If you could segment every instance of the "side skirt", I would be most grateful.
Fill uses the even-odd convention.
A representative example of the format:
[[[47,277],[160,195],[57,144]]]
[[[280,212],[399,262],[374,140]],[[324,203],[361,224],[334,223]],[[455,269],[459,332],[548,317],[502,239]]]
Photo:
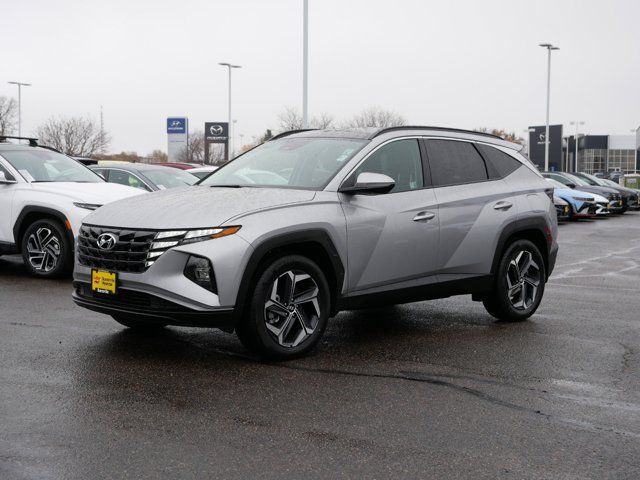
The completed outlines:
[[[367,308],[406,303],[442,298],[458,295],[472,294],[475,300],[482,298],[482,294],[489,292],[493,283],[493,275],[482,275],[476,277],[452,280],[444,282],[398,289],[391,289],[374,293],[354,294],[341,297],[339,305],[340,310],[349,310]]]

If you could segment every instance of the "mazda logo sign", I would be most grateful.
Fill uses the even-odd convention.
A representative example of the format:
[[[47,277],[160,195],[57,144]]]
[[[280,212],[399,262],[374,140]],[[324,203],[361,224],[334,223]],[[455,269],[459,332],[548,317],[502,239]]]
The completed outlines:
[[[97,246],[102,250],[108,251],[114,249],[118,240],[118,238],[115,234],[111,233],[104,233],[99,235],[97,239]]]
[[[213,135],[221,135],[223,132],[223,127],[220,125],[214,125],[210,126],[210,134]]]

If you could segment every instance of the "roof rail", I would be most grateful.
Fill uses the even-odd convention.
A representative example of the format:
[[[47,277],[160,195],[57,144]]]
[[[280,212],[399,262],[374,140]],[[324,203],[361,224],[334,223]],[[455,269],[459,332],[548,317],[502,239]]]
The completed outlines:
[[[316,130],[318,129],[309,128],[305,128],[307,129],[298,129],[286,131],[278,134],[269,139],[269,141],[275,140],[281,138],[294,134],[299,133]]]
[[[6,139],[23,140],[28,140],[29,142],[29,146],[33,146],[34,147],[38,146],[37,140],[39,140],[37,138],[27,137],[14,136],[4,135],[0,135],[0,142],[4,142]]]
[[[482,132],[462,129],[442,127],[422,126],[418,126],[405,125],[399,126],[388,127],[382,128],[374,132],[368,139],[372,139],[384,133],[400,130],[414,130],[418,129],[453,132],[472,134],[476,135],[485,136],[506,141],[501,137],[493,134]]]

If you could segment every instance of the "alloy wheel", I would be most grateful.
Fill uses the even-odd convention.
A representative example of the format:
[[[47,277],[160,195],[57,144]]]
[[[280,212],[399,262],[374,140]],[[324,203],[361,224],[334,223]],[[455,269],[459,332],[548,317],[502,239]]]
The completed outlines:
[[[29,263],[36,271],[46,273],[50,272],[55,269],[61,256],[62,248],[60,240],[51,229],[44,227],[40,227],[28,237],[27,246],[27,254]]]
[[[291,348],[299,345],[314,333],[321,317],[321,313],[318,299],[319,288],[315,280],[306,272],[289,270],[282,274],[273,282],[269,296],[264,305],[264,316],[266,328],[281,346]]]
[[[525,310],[531,306],[535,301],[541,279],[541,273],[540,268],[533,258],[532,252],[525,250],[520,250],[513,258],[508,266],[506,274],[506,279],[508,290],[508,297],[513,308],[520,310]]]

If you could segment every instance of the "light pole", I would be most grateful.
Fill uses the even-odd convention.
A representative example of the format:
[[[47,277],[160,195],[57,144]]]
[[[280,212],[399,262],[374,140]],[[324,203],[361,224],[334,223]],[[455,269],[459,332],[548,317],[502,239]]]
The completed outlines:
[[[308,128],[308,0],[303,0],[303,100],[302,117],[303,128]]]
[[[21,137],[21,87],[24,86],[31,86],[31,84],[27,83],[12,81],[7,82],[10,84],[14,84],[18,86],[18,136]]]
[[[228,130],[228,139],[229,145],[227,149],[226,156],[226,161],[230,160],[231,155],[233,146],[232,125],[232,86],[231,75],[232,69],[237,68],[243,68],[239,65],[235,65],[230,63],[220,62],[219,65],[228,67]]]
[[[549,167],[549,122],[550,100],[550,87],[551,65],[551,50],[559,50],[559,47],[554,46],[548,43],[538,45],[545,48],[548,50],[548,61],[547,84],[547,91],[546,114],[545,144],[545,171],[548,171]]]
[[[578,172],[578,131],[579,125],[583,125],[586,123],[583,121],[572,121],[571,120],[570,125],[575,125],[575,139],[574,137],[575,145],[575,149],[574,168],[574,172]]]

